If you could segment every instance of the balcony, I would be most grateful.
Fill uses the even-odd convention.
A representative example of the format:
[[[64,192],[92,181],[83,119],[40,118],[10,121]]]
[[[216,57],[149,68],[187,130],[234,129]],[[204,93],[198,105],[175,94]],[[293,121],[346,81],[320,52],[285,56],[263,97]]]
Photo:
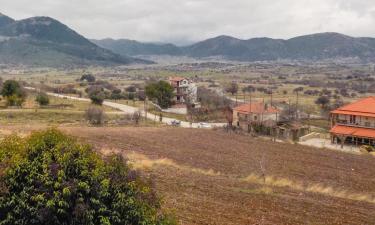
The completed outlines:
[[[358,122],[354,123],[350,123],[350,121],[344,120],[337,120],[336,123],[338,125],[348,126],[351,127],[366,128],[375,129],[375,124],[371,124],[370,122],[360,123]]]
[[[337,120],[336,123],[340,125],[347,125],[349,122],[346,120]]]

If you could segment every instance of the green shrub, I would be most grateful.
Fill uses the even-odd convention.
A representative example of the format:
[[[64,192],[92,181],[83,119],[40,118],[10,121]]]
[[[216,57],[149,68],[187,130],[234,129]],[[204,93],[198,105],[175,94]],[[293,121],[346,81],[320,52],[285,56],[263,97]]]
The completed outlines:
[[[147,97],[152,100],[156,100],[158,105],[163,108],[167,108],[171,106],[172,104],[172,99],[174,96],[174,89],[170,84],[165,81],[160,81],[156,83],[151,83],[146,86],[145,91]]]
[[[10,106],[21,106],[22,104],[26,99],[26,93],[25,91],[17,81],[11,80],[7,80],[3,85],[1,92],[2,96],[6,98],[7,100],[7,105]]]
[[[375,152],[375,147],[367,145],[364,145],[360,147],[361,151],[362,149],[363,151],[368,153]]]
[[[36,95],[35,101],[41,106],[45,106],[49,104],[50,102],[48,95],[46,93],[40,92],[42,93],[38,93],[37,97]]]
[[[94,153],[89,145],[81,145],[75,139],[53,129],[34,133],[29,137],[24,139],[14,136],[6,138],[0,142],[0,225],[27,224],[52,224],[56,225],[71,224],[140,224],[144,225],[153,224],[175,224],[169,217],[160,212],[160,202],[153,190],[148,184],[140,179],[134,171],[129,168],[125,160],[120,156],[113,156],[106,160],[102,160],[98,155]]]
[[[90,98],[93,104],[100,105],[102,105],[104,101],[105,97],[105,94],[102,92],[98,92],[100,93],[93,93],[89,95]]]

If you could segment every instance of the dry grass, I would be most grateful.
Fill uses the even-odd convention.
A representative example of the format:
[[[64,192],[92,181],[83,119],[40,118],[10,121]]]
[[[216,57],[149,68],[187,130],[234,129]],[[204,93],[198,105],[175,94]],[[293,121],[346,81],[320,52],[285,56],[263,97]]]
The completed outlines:
[[[299,181],[293,181],[289,179],[285,178],[279,178],[271,176],[267,176],[264,178],[261,176],[254,174],[252,174],[247,177],[242,179],[243,181],[269,186],[285,188],[289,188],[298,191],[309,192],[326,195],[332,197],[340,198],[357,201],[362,201],[375,204],[375,199],[372,195],[360,193],[353,193],[346,190],[341,190],[337,188],[322,184],[305,184]]]
[[[256,184],[263,185],[260,189],[256,189],[256,191],[261,193],[268,194],[272,193],[272,189],[268,186],[274,187],[285,188],[289,188],[298,191],[308,192],[326,195],[332,197],[340,198],[357,201],[363,201],[375,204],[375,198],[371,195],[360,193],[353,193],[346,190],[341,190],[337,188],[322,184],[306,184],[300,181],[293,181],[287,178],[282,178],[271,176],[266,176],[264,177],[256,174],[252,174],[244,178],[239,179],[239,180]],[[133,152],[127,155],[134,169],[149,170],[159,166],[164,167],[173,167],[173,168],[208,176],[231,176],[222,174],[211,169],[207,170],[199,168],[195,168],[179,164],[168,158],[156,159],[153,160],[145,155]],[[114,153],[121,151],[111,151]]]
[[[133,168],[147,170],[152,169],[155,167],[162,166],[167,166],[172,167],[176,169],[183,170],[208,176],[220,176],[220,172],[216,172],[212,169],[204,170],[206,169],[194,168],[189,166],[178,164],[172,160],[167,158],[157,159],[151,159],[145,155],[133,152],[134,153],[127,154],[127,156],[131,162]]]

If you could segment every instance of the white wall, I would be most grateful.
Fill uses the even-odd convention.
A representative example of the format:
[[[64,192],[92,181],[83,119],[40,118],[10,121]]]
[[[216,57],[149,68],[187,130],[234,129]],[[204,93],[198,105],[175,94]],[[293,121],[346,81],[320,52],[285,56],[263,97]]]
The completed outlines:
[[[356,124],[350,124],[350,115],[345,115],[339,114],[338,119],[341,120],[346,120],[348,124],[349,125],[365,127],[375,128],[375,117],[369,117],[357,116],[356,119]]]

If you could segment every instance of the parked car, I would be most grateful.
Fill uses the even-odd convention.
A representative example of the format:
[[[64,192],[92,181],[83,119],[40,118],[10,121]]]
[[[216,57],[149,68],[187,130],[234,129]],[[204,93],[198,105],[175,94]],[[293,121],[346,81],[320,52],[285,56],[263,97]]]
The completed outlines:
[[[174,126],[181,126],[181,121],[176,120],[172,120],[174,121],[171,121],[169,125]]]
[[[198,125],[198,128],[203,128],[208,129],[212,128],[210,124],[202,122],[201,121]]]

